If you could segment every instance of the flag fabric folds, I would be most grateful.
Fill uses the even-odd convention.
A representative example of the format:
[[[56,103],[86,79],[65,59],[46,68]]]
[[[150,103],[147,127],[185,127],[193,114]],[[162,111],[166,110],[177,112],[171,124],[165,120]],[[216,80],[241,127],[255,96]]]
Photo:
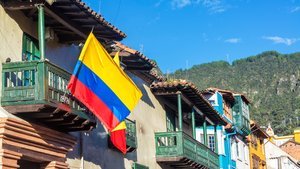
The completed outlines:
[[[82,50],[74,70],[67,88],[69,89],[73,96],[85,105],[105,126],[110,132],[121,122],[125,119],[137,104],[142,95],[140,90],[121,68],[111,57],[92,33],[90,33],[89,37],[88,37]]]
[[[118,149],[124,154],[126,154],[127,150],[126,139],[126,125],[125,121],[124,121],[120,123],[116,128],[111,131],[110,135],[110,139],[113,145]]]

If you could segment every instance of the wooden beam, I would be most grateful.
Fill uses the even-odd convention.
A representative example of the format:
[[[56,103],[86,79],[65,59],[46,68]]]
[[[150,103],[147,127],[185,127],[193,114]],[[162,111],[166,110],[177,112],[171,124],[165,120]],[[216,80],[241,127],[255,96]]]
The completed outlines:
[[[32,8],[28,14],[27,13],[27,17],[31,18],[34,14],[36,11],[37,13],[37,8]]]
[[[87,31],[81,30],[78,25],[77,25],[64,16],[59,14],[62,13],[54,9],[47,5],[45,7],[45,12],[60,23],[76,33],[77,34],[84,39],[86,39],[88,35],[84,32],[88,32]]]
[[[30,1],[23,2],[17,1],[5,1],[4,4],[4,8],[8,10],[20,10],[29,9],[36,8],[36,4],[40,4],[44,2],[44,0],[34,0]]]

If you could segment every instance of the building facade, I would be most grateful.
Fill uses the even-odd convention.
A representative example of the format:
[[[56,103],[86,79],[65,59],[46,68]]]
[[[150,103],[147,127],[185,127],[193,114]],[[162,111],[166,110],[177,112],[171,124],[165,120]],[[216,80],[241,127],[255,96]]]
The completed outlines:
[[[205,90],[207,91],[202,92],[203,95],[218,112],[228,123],[227,126],[218,126],[217,131],[218,147],[217,146],[219,156],[220,168],[226,169],[235,168],[236,168],[236,164],[235,160],[232,159],[231,150],[231,142],[234,141],[235,132],[233,127],[232,110],[232,106],[234,105],[235,101],[232,93],[228,91],[220,89],[213,88],[209,88]],[[203,141],[203,129],[198,127],[197,132],[197,139],[201,141]],[[214,131],[212,127],[209,127],[208,130],[209,138],[213,139],[214,135]],[[210,146],[214,144],[209,144],[210,149],[214,149],[216,148],[212,146]]]
[[[217,147],[219,147],[219,151],[220,165],[221,168],[250,168],[249,150],[247,138],[248,134],[250,134],[249,111],[249,100],[245,96],[240,94],[236,94],[232,91],[214,88],[209,88],[202,92],[204,96],[218,112],[228,123],[227,127],[218,127],[217,135],[218,139],[221,139],[221,144]],[[199,140],[202,140],[201,136],[202,132],[201,128],[198,129]],[[211,128],[208,132],[211,133],[215,133]]]
[[[266,161],[264,144],[264,140],[267,139],[268,139],[268,135],[266,134],[264,130],[261,129],[259,125],[255,122],[254,121],[250,121],[251,129],[251,134],[248,136],[250,141],[249,145],[250,155],[250,168],[255,169],[266,169]]]
[[[293,133],[293,135],[279,136],[275,135],[272,128],[269,123],[268,129],[267,127],[266,131],[270,136],[270,141],[272,142],[279,147],[284,151],[290,155],[295,159],[298,161],[300,161],[300,129],[298,128],[295,129]]]
[[[286,169],[284,168],[291,169],[299,169],[300,167],[299,163],[296,162],[298,161],[284,151],[271,141],[269,140],[265,140],[265,148],[266,160],[267,168],[270,169]]]

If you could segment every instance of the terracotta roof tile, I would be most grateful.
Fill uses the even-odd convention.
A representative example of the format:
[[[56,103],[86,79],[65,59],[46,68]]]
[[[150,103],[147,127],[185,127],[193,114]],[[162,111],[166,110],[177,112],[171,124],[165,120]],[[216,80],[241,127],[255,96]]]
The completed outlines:
[[[80,8],[86,13],[90,15],[92,17],[97,21],[98,21],[98,23],[103,25],[112,30],[116,33],[123,38],[126,38],[126,34],[124,33],[116,27],[107,21],[106,21],[102,15],[97,13],[97,12],[94,11],[81,0],[69,0],[72,2]]]
[[[189,82],[185,80],[176,80],[172,81],[156,82],[150,85],[151,90],[155,93],[165,93],[167,94],[179,92],[183,93],[192,103],[208,117],[216,123],[224,125],[228,124],[227,123],[227,121],[221,116],[219,114],[211,105],[202,95],[200,90],[191,82]]]

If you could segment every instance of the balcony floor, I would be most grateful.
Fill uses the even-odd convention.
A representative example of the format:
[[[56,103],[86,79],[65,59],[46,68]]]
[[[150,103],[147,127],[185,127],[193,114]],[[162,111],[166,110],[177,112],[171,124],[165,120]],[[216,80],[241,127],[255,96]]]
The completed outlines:
[[[162,163],[172,167],[176,169],[178,168],[191,169],[209,169],[203,165],[200,164],[187,158],[183,157],[157,157],[156,160],[158,163]]]
[[[56,130],[64,132],[81,131],[85,130],[89,130],[95,127],[95,123],[87,119],[82,117],[83,113],[79,112],[72,112],[72,109],[69,108],[69,106],[62,103],[54,105],[52,104],[40,104],[24,105],[4,106],[4,109],[13,114],[19,117],[27,120],[33,123],[49,127]]]

